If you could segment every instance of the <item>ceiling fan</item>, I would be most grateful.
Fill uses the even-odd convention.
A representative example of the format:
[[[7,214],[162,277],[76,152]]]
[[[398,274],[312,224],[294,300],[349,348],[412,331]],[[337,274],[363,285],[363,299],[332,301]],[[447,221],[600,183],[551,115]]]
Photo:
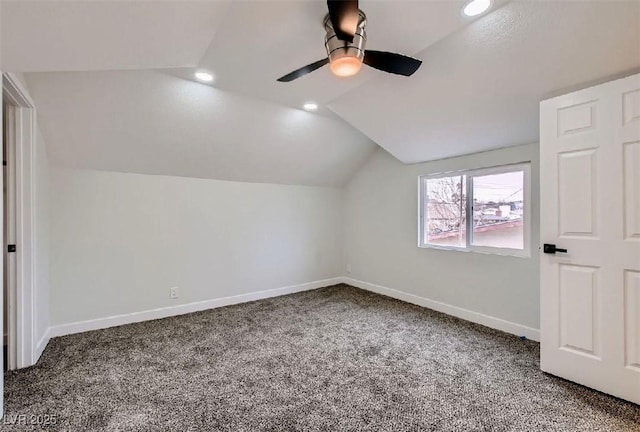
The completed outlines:
[[[358,8],[358,0],[327,0],[328,12],[324,19],[324,26],[326,30],[325,41],[325,47],[327,51],[327,57],[298,69],[281,77],[276,81],[283,82],[289,82],[301,77],[327,64],[335,75],[343,77],[353,76],[359,72],[363,63],[379,70],[390,73],[406,76],[412,75],[420,66],[423,61],[410,57],[395,53],[381,51],[365,50],[366,40],[366,15]]]

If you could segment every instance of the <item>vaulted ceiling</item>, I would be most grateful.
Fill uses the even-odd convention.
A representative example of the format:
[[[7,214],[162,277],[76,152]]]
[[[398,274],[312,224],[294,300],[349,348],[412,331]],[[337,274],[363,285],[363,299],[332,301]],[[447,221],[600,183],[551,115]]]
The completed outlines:
[[[3,70],[24,72],[38,109],[40,124],[51,160],[64,166],[249,181],[315,185],[343,185],[379,144],[403,162],[418,162],[538,140],[538,105],[541,99],[584,85],[640,69],[640,2],[508,2],[495,0],[490,12],[474,20],[459,13],[465,1],[359,1],[367,16],[367,48],[412,54],[425,62],[410,79],[365,68],[358,76],[348,79],[335,78],[326,67],[291,83],[278,83],[275,78],[324,56],[322,20],[327,10],[325,1],[265,1],[133,1],[125,2],[103,1],[1,1],[0,6],[0,59]],[[216,75],[212,85],[193,82],[193,73],[202,68]],[[309,99],[321,105],[317,113],[301,112],[300,106]]]
[[[30,90],[37,102],[39,123],[48,146],[49,157],[57,165],[83,168],[256,182],[332,186],[343,185],[368,156],[374,146],[367,138],[344,122],[221,90],[154,71],[112,71],[108,72],[62,72],[32,75],[28,77]]]
[[[410,163],[535,142],[539,139],[539,101],[638,70],[640,66],[640,2],[615,2],[595,1],[573,2],[512,2],[417,54],[425,63],[421,72],[400,85],[385,77],[376,78],[332,102],[331,107],[335,112],[405,163]]]

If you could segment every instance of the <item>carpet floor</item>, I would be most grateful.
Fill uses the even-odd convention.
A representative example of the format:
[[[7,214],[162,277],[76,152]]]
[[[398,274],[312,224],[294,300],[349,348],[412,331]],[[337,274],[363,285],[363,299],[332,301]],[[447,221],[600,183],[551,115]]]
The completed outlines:
[[[0,430],[105,431],[427,431],[640,431],[640,407],[540,372],[539,367],[539,344],[346,285],[337,286],[180,316],[52,339],[37,366],[8,373],[5,382],[5,414]]]

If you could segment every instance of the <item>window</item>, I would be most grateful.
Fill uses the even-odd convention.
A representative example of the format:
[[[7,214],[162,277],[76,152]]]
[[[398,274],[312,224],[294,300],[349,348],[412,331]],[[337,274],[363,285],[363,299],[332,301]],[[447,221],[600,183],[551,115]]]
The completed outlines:
[[[530,164],[519,164],[452,173],[429,175],[420,177],[420,195],[419,246],[460,250],[465,250],[523,256],[529,256],[529,182]]]

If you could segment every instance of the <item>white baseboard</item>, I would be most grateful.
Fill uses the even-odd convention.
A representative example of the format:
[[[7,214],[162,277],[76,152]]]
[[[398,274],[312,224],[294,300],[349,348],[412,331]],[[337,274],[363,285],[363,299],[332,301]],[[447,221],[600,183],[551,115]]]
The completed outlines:
[[[444,303],[393,289],[343,276],[342,282],[349,285],[369,291],[421,306],[479,324],[519,336],[524,336],[528,339],[540,341],[540,330],[490,316]]]
[[[342,283],[342,278],[338,277],[296,285],[238,295],[155,309],[72,323],[58,325],[50,327],[49,336],[55,337],[95,330],[128,324],[186,314],[199,311],[274,297],[310,290]]]
[[[51,336],[51,327],[46,329],[46,330],[40,340],[37,342],[34,353],[34,358],[32,364],[36,364],[50,340]]]
[[[54,326],[50,327],[37,344],[35,355],[37,360],[44,350],[50,338],[150,320],[163,318],[252,301],[310,290],[342,283],[431,309],[488,327],[537,341],[541,340],[539,329],[533,328],[437,301],[378,285],[346,277],[338,277],[291,286],[226,297],[132,313]]]

